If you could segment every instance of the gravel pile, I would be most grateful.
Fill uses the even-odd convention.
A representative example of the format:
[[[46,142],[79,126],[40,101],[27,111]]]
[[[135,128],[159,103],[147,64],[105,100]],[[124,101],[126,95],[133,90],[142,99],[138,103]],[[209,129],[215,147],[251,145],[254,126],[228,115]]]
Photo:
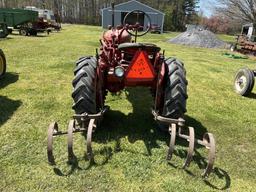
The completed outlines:
[[[168,42],[172,43],[177,44],[187,45],[196,47],[215,48],[228,48],[229,46],[228,44],[217,38],[215,34],[208,30],[202,29],[190,29],[192,30],[187,30],[187,31],[168,41]]]

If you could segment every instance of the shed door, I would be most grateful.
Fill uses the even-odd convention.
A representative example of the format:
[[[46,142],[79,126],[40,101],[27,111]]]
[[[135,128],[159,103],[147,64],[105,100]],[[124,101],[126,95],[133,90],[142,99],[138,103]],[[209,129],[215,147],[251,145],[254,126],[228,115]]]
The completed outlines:
[[[136,24],[137,20],[139,22],[141,26],[144,26],[144,13],[139,13],[141,12],[137,13],[130,14],[126,20],[126,23],[132,25]],[[123,23],[125,16],[129,13],[127,12],[123,12],[121,13],[121,17],[122,23]],[[142,28],[141,30],[143,30]]]

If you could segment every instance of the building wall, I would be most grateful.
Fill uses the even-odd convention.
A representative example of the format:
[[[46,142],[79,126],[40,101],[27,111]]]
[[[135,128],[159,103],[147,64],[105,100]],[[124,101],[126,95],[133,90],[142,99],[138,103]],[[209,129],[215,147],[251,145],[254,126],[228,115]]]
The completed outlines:
[[[124,12],[129,12],[134,10],[136,10],[134,9],[143,11],[149,15],[152,24],[156,24],[160,26],[161,26],[161,30],[163,33],[164,14],[155,10],[154,9],[144,5],[135,1],[131,1],[131,2],[124,4],[116,5],[115,8],[115,22],[114,24],[115,26],[120,25],[122,24],[121,17],[121,13]],[[108,26],[112,24],[112,10],[111,8],[107,8],[102,10],[102,27],[104,28],[108,28]],[[145,16],[144,21],[145,25],[147,25],[148,21],[146,17]]]

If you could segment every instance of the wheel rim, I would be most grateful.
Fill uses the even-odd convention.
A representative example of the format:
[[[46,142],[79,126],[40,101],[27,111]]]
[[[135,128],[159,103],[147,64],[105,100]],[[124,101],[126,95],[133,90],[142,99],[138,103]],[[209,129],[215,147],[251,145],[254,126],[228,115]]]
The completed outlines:
[[[20,31],[21,35],[26,36],[26,31],[23,29]]]
[[[247,78],[243,75],[239,76],[238,76],[235,82],[235,87],[238,92],[242,92],[246,86],[247,84]]]
[[[4,72],[4,60],[2,56],[0,54],[0,77]]]

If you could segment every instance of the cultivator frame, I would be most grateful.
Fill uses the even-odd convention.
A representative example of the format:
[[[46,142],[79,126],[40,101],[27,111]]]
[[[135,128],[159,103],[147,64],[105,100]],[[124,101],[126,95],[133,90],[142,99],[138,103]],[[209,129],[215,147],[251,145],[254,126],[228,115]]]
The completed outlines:
[[[75,156],[73,149],[73,133],[86,133],[86,151],[87,157],[90,163],[94,163],[94,156],[92,146],[92,136],[94,132],[97,128],[97,120],[101,121],[105,113],[109,110],[109,106],[105,106],[99,113],[95,114],[86,114],[88,113],[80,114],[75,114],[72,120],[70,120],[68,127],[68,131],[64,132],[60,131],[57,122],[51,123],[48,129],[47,150],[48,161],[50,165],[56,165],[55,159],[53,153],[53,138],[57,136],[67,135],[67,141],[68,161],[71,163]],[[169,161],[171,160],[175,149],[175,142],[177,137],[187,140],[189,144],[187,152],[187,156],[182,168],[188,168],[193,158],[195,148],[195,144],[199,144],[209,150],[207,166],[202,174],[202,177],[208,177],[211,172],[212,172],[215,159],[215,140],[212,133],[205,133],[202,140],[196,139],[193,127],[186,127],[184,118],[174,119],[163,117],[157,114],[157,112],[152,109],[152,113],[155,121],[158,121],[165,124],[169,126],[170,141],[166,159]],[[188,135],[182,133],[183,130],[188,128],[189,132]],[[79,122],[80,126],[76,123]]]

